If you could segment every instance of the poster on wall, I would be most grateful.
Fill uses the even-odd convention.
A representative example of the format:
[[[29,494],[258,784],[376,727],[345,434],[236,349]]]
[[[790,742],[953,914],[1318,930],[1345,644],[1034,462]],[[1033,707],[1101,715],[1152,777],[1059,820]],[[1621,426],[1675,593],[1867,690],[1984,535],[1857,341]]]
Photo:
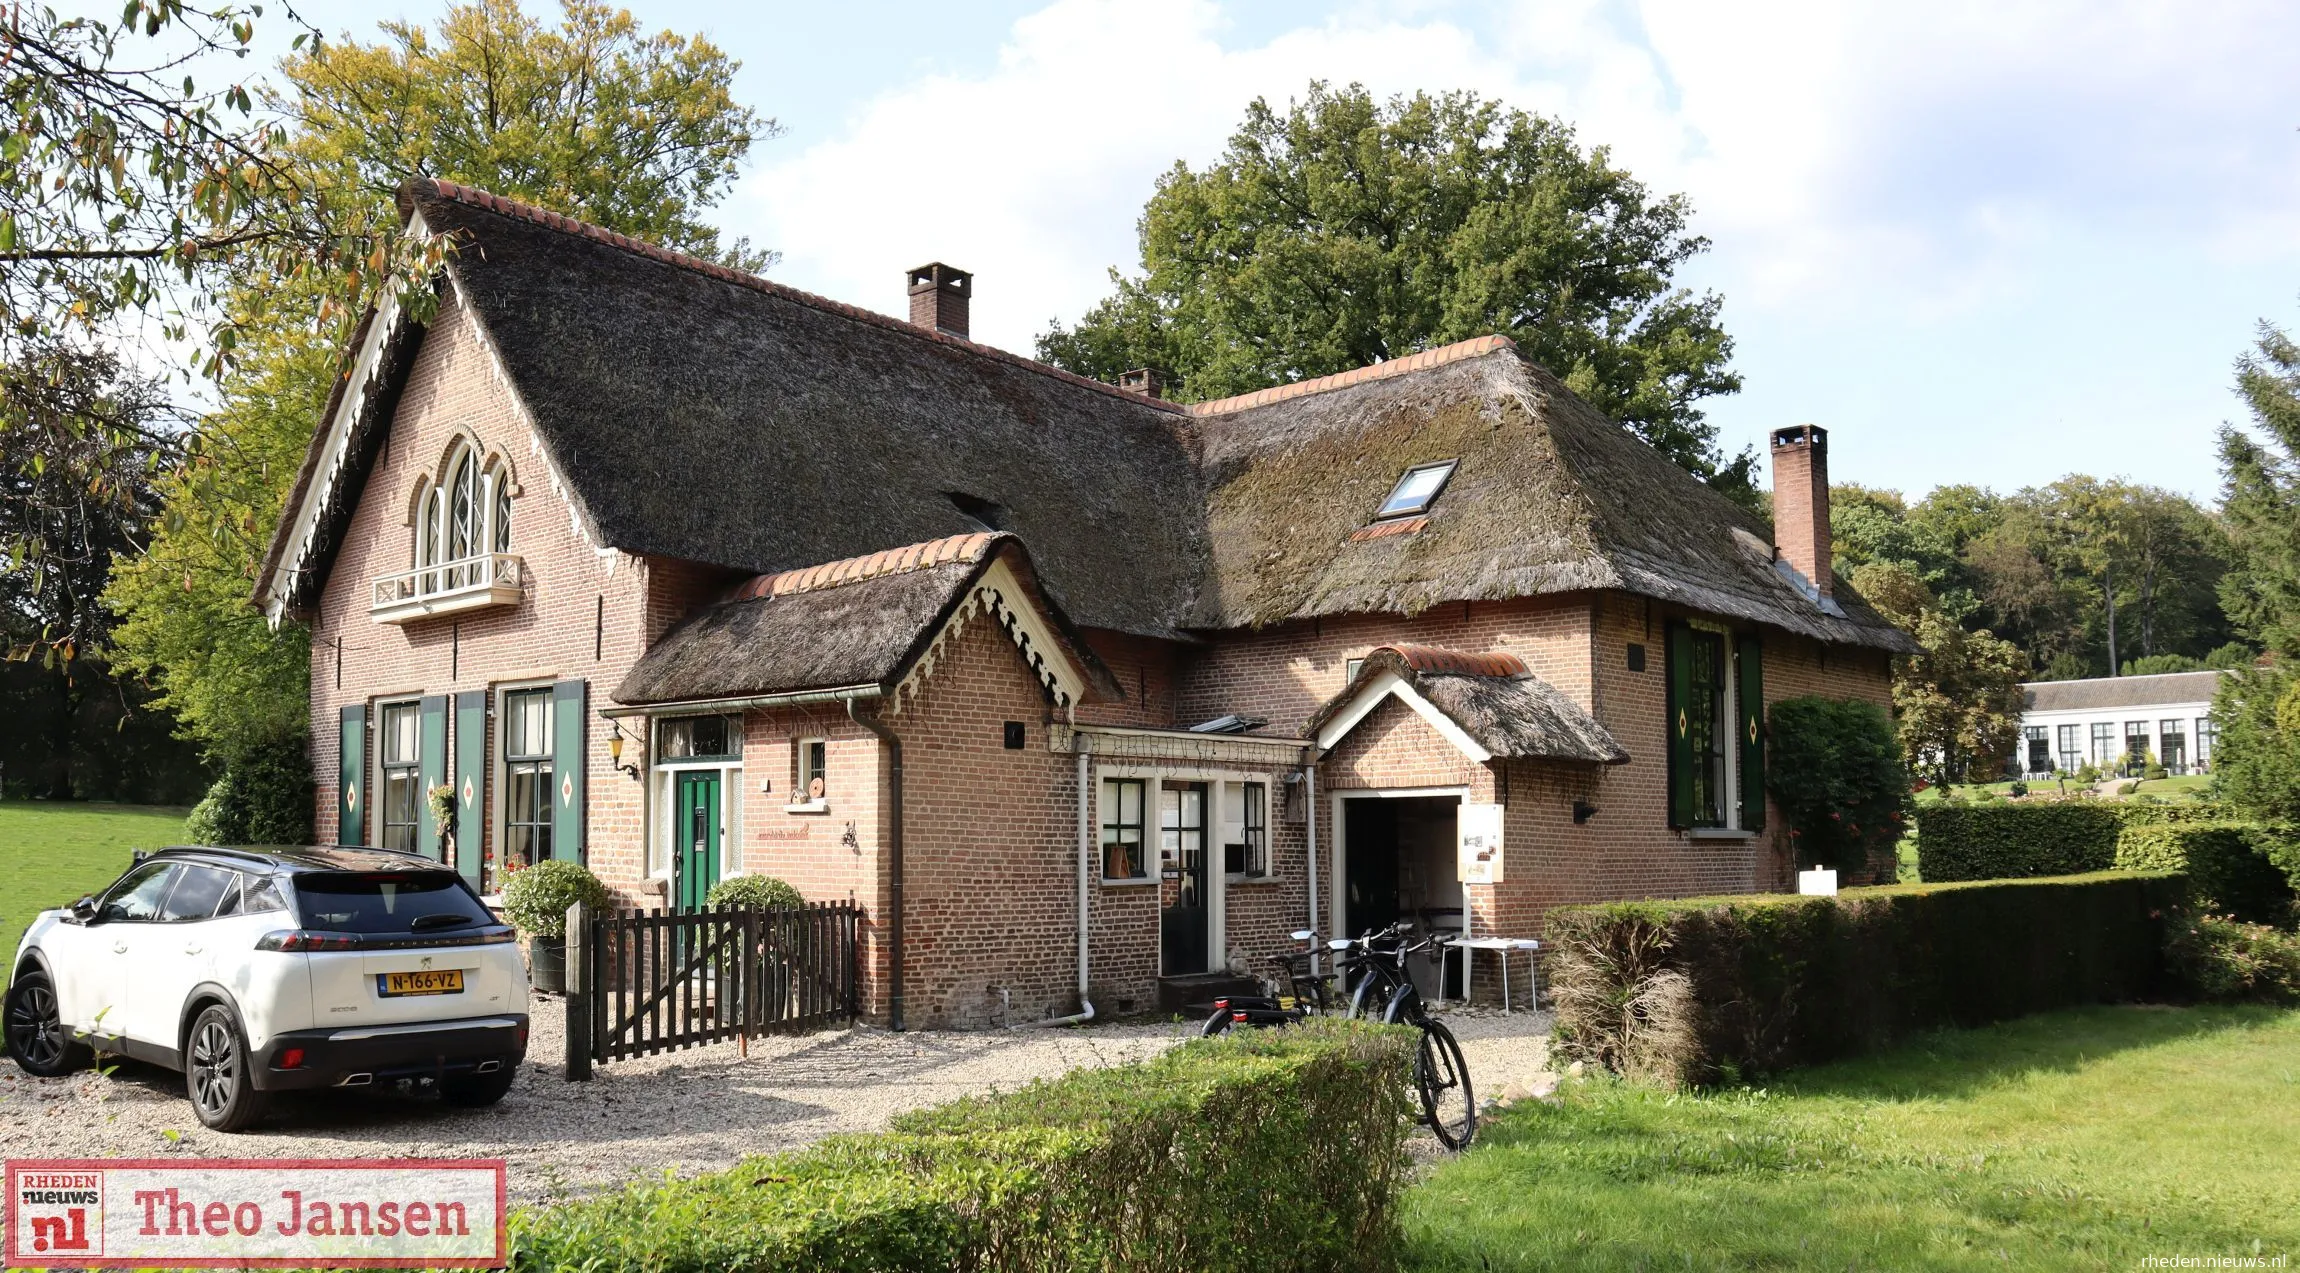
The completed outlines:
[[[1457,816],[1458,842],[1458,877],[1464,884],[1497,884],[1503,882],[1503,806],[1495,804],[1477,804],[1464,802],[1459,808]]]

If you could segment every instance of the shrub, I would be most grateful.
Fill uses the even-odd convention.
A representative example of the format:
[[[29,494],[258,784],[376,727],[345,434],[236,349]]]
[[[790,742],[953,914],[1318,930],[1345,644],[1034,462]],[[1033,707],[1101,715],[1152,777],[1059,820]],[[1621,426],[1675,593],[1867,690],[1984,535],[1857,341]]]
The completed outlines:
[[[2214,794],[2242,816],[2261,821],[2300,821],[2300,676],[2287,666],[2240,670],[2222,678],[2210,713],[2219,731],[2211,756]]]
[[[1571,1057],[1663,1083],[1705,1083],[1727,1074],[1754,1076],[1882,1047],[1919,1030],[1979,1024],[2064,1006],[2144,997],[2165,990],[2162,915],[2177,909],[2184,883],[2172,875],[2114,873],[2052,879],[1858,889],[1827,898],[1772,895],[1570,906],[1551,911],[1546,922],[1559,1048]]]
[[[2300,1004],[2300,936],[2273,927],[2203,914],[2180,915],[2168,926],[2166,954],[2173,975],[2188,991],[2205,1000]]]
[[[1184,1045],[1144,1065],[1075,1073],[1014,1092],[903,1115],[886,1134],[850,1137],[698,1179],[635,1187],[614,1195],[522,1213],[514,1222],[514,1270],[677,1273],[725,1270],[1193,1270],[1240,1260],[1271,1269],[1384,1270],[1395,1262],[1396,1195],[1404,1177],[1405,1084],[1413,1036],[1405,1031],[1345,1021],[1314,1021],[1296,1029],[1250,1032]]]
[[[1776,702],[1769,711],[1767,786],[1787,822],[1800,865],[1832,867],[1865,878],[1874,854],[1888,853],[1901,837],[1910,801],[1909,782],[1896,732],[1885,710],[1873,703],[1808,696]]]
[[[753,909],[774,909],[804,906],[804,898],[794,887],[779,879],[761,875],[745,875],[722,879],[711,887],[706,897],[707,906]]]
[[[315,790],[305,737],[299,733],[245,746],[225,760],[224,771],[193,810],[186,824],[186,838],[204,845],[309,845],[314,839]]]
[[[566,911],[579,901],[600,912],[612,908],[613,896],[606,886],[582,865],[568,860],[548,859],[510,873],[503,887],[503,913],[516,927],[534,937],[557,939],[564,937]]]
[[[2013,797],[2018,798],[2026,797],[2029,793],[2029,786],[2024,780],[2016,779],[2008,785],[2008,794]]]
[[[2262,849],[2268,830],[2254,824],[2227,822],[2168,822],[2126,825],[2117,842],[2115,864],[2124,869],[2180,872],[2188,878],[2196,903],[2208,911],[2255,923],[2281,923],[2291,919],[2294,900],[2294,885]]]
[[[2126,826],[2221,821],[2228,817],[2222,809],[2207,803],[2112,802],[2082,796],[2068,799],[2045,798],[1989,804],[1945,801],[1918,810],[1920,868],[1927,883],[2029,878],[2107,870],[2117,865],[2117,841]]]

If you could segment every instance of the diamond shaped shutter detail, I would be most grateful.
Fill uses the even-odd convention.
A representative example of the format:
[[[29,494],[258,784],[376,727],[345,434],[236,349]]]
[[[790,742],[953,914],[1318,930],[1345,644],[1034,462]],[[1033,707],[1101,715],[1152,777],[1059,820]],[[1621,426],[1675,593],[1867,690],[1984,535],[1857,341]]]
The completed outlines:
[[[587,682],[566,680],[553,685],[553,857],[578,862],[584,861]]]
[[[340,731],[337,844],[350,846],[365,845],[366,810],[368,803],[364,789],[367,737],[365,704],[342,707],[340,715]]]
[[[455,863],[459,872],[475,891],[482,886],[481,865],[488,814],[486,783],[486,693],[480,690],[456,694],[454,726],[454,784],[456,788]]]
[[[1667,752],[1668,818],[1671,828],[1689,828],[1695,824],[1695,760],[1690,732],[1691,687],[1693,643],[1688,625],[1672,621],[1665,626],[1666,705],[1668,741]]]

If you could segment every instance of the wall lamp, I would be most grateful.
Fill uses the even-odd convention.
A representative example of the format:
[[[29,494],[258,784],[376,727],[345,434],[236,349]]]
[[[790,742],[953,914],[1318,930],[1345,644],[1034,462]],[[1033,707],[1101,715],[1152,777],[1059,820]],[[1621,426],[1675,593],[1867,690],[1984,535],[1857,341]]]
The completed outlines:
[[[640,780],[642,776],[640,768],[635,764],[623,763],[621,759],[626,737],[619,724],[611,722],[612,733],[609,742],[610,758],[614,768],[629,775],[633,780]]]

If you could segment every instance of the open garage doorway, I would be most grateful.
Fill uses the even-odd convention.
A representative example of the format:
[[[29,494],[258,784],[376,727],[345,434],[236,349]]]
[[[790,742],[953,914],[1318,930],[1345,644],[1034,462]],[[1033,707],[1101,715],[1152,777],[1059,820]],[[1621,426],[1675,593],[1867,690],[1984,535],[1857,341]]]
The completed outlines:
[[[1463,798],[1459,793],[1345,792],[1337,794],[1339,838],[1334,868],[1336,932],[1356,936],[1407,920],[1417,937],[1436,932],[1464,934],[1466,913],[1463,887],[1458,877],[1458,812]],[[1441,988],[1440,969],[1460,962],[1425,959],[1413,969],[1418,986],[1426,997],[1459,998],[1459,968],[1450,968]]]

